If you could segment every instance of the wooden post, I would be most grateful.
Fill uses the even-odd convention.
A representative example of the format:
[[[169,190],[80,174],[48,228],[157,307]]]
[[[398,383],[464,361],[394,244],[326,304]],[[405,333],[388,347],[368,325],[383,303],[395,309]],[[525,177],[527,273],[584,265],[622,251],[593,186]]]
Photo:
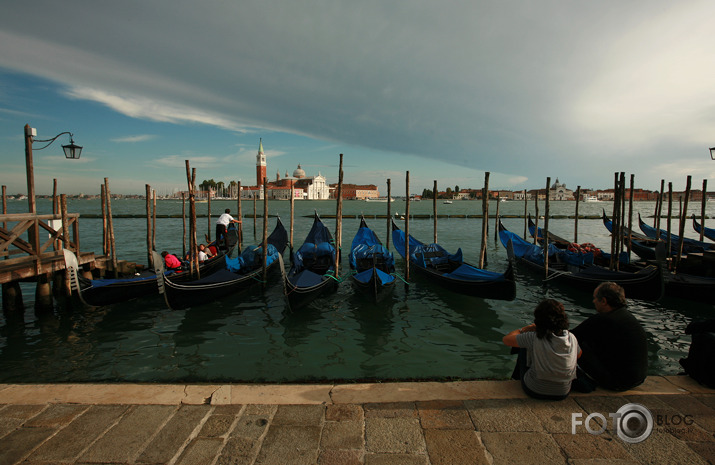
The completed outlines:
[[[527,239],[527,226],[528,208],[527,191],[528,190],[524,189],[524,228],[523,237],[526,242]]]
[[[484,268],[487,264],[487,239],[488,229],[487,225],[488,221],[488,214],[489,202],[488,204],[489,180],[490,172],[485,172],[485,179],[482,194],[482,230],[481,245],[479,263],[479,268]]]
[[[628,253],[628,261],[630,262],[631,257],[632,241],[633,215],[634,178],[634,174],[630,174],[629,199],[628,222],[628,237],[627,241]]]
[[[501,198],[497,195],[496,207],[496,211],[494,240],[495,244],[498,242],[498,235],[499,231],[498,230],[498,226],[500,219],[500,208]]]
[[[611,253],[610,268],[611,270],[615,269],[616,265],[618,250],[618,237],[620,234],[620,227],[619,225],[620,215],[618,210],[620,206],[620,202],[618,196],[620,191],[619,186],[619,179],[617,171],[614,175],[614,188],[613,213],[611,243]]]
[[[103,183],[100,187],[101,195],[102,226],[103,228],[103,255],[108,258],[110,254],[109,240],[108,227],[108,222],[106,212],[106,193],[105,186]]]
[[[238,191],[237,198],[237,204],[238,218],[242,221],[238,225],[238,247],[239,253],[242,249],[242,244],[243,240],[242,233],[242,222],[243,218],[242,207],[241,192],[242,190],[241,185],[241,181],[238,181],[237,187]],[[291,219],[291,251],[292,249],[292,217]]]
[[[207,215],[207,224],[208,222],[207,229],[208,227],[207,239],[210,243],[211,239],[211,225],[212,227],[211,220],[211,189],[209,185],[207,192],[207,196],[208,198],[207,207],[208,210]]]
[[[69,244],[68,212],[67,209],[66,195],[62,193],[58,207],[60,208],[62,225],[62,241],[63,247],[70,251]],[[70,296],[71,294],[71,288],[70,275],[69,271],[65,269],[64,276],[64,283],[65,295]],[[116,270],[115,273],[116,276]]]
[[[2,184],[2,210],[3,214],[7,214],[7,203],[6,190],[6,186]],[[3,222],[3,228],[6,228],[7,226],[6,222]]]
[[[391,235],[391,204],[390,200],[391,196],[391,179],[387,179],[387,200],[388,198],[387,205],[387,229],[386,246],[389,251],[389,247]]]
[[[535,198],[535,221],[534,219],[535,224],[535,228],[533,242],[534,244],[538,244],[538,236],[539,216],[538,195],[538,190],[537,190]],[[525,218],[525,223],[527,220],[525,216]]]
[[[146,239],[148,264],[150,269],[153,268],[152,247],[152,233],[151,210],[151,188],[149,184],[145,184],[146,200],[146,208],[147,230],[147,234]]]
[[[546,188],[544,220],[543,237],[544,262],[545,272],[544,279],[548,278],[549,268],[549,257],[548,252],[549,246],[548,239],[550,208],[550,177],[546,177]],[[538,229],[537,234],[538,236]]]
[[[156,250],[156,215],[157,205],[156,190],[152,190],[152,231],[151,244],[152,250]]]
[[[256,212],[256,198],[258,194],[259,190],[257,190],[253,192],[253,233],[254,241],[256,238],[256,221],[257,217]]]
[[[705,214],[707,198],[706,194],[707,188],[707,179],[704,179],[703,181],[701,205],[701,219],[700,242],[704,241],[705,218]]]
[[[118,274],[117,265],[116,243],[114,234],[112,213],[111,206],[111,194],[108,183],[108,178],[104,178],[105,191],[107,203],[107,210],[108,224],[109,240],[111,252],[112,269],[116,278]]]
[[[691,188],[691,176],[688,174],[686,184],[685,197],[683,201],[683,208],[682,213],[680,217],[679,232],[680,239],[679,239],[677,256],[676,261],[675,269],[677,270],[682,254],[683,250],[685,228],[685,224],[687,220],[687,211]]]
[[[659,196],[658,210],[656,218],[656,222],[655,227],[658,230],[660,230],[660,226],[664,196],[664,180],[661,180],[661,184]],[[670,253],[668,250],[668,254]]]
[[[580,195],[581,186],[577,186],[576,197],[575,213],[574,236],[574,242],[578,244],[578,232],[579,212],[579,205],[581,193]]]
[[[53,214],[58,214],[59,212],[58,196],[57,191],[58,185],[57,180],[55,177],[53,180],[53,197],[52,195],[53,208],[52,210]]]
[[[343,154],[339,154],[339,174],[337,196],[336,226],[336,232],[335,236],[336,246],[335,277],[339,279],[339,271],[341,250],[342,232],[342,195],[343,173]]]
[[[672,182],[668,182],[668,206],[667,223],[666,240],[666,244],[667,256],[672,257],[671,234],[672,205],[673,195]]]
[[[186,171],[189,194],[189,244],[190,272],[193,277],[199,278],[197,249],[196,242],[196,220],[195,193],[194,184],[196,172],[195,168],[191,169],[189,160],[185,160]]]
[[[410,269],[409,228],[409,224],[410,218],[409,213],[410,209],[409,194],[409,171],[406,171],[406,193],[407,195],[405,207],[406,208],[405,221],[405,277],[406,281],[409,281]],[[388,202],[389,204],[389,197]]]
[[[182,248],[182,258],[187,256],[186,255],[186,224],[185,203],[185,193],[181,192],[182,202],[182,219],[183,227]]]
[[[268,234],[267,232],[268,228],[268,211],[267,180],[265,177],[263,180],[263,195],[264,199],[263,220],[263,228],[262,251],[263,252],[262,259],[262,285],[265,290],[267,283],[267,248],[268,244],[267,240]]]
[[[433,233],[434,237],[433,242],[437,244],[437,221],[438,223],[437,216],[437,195],[438,189],[437,180],[434,180],[433,183]]]

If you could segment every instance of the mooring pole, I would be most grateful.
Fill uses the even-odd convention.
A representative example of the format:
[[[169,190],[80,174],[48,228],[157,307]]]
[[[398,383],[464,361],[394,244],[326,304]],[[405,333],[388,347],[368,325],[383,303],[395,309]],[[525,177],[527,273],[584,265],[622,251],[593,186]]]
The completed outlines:
[[[672,209],[673,195],[672,182],[668,182],[668,204],[667,223],[666,242],[667,252],[669,257],[672,257],[671,231]],[[659,230],[657,234],[660,234]],[[671,264],[672,266],[672,259]]]
[[[108,225],[111,253],[111,259],[113,272],[116,278],[118,274],[117,263],[116,244],[115,239],[111,206],[111,195],[108,183],[108,178],[105,176],[104,181],[107,204]]]
[[[238,223],[238,247],[239,253],[242,249],[243,238],[242,225],[243,216],[242,209],[242,205],[241,194],[242,190],[241,181],[239,180],[237,184],[237,205],[238,217],[241,222],[242,223]],[[291,249],[292,247],[292,235],[291,237]]]
[[[580,199],[581,193],[580,195],[581,187],[577,185],[576,196],[575,214],[574,235],[574,242],[578,244],[578,232],[579,212],[579,205]]]
[[[627,240],[628,248],[628,258],[629,264],[631,259],[632,239],[633,217],[633,213],[634,179],[635,175],[631,173],[630,178],[629,195],[628,228],[628,242]]]
[[[335,235],[336,247],[335,270],[335,277],[339,279],[339,271],[341,250],[342,232],[342,195],[343,173],[343,154],[339,154],[339,172],[337,196],[336,223],[336,231]]]
[[[528,208],[527,191],[528,190],[524,189],[524,228],[523,237],[526,242],[527,239],[527,224]]]
[[[152,247],[152,233],[151,210],[151,188],[149,184],[145,184],[146,200],[146,208],[147,230],[147,234],[146,239],[148,264],[150,269],[153,268]]]
[[[268,234],[267,232],[268,228],[268,211],[267,180],[265,177],[263,181],[264,212],[263,213],[263,231],[262,250],[263,254],[262,259],[262,285],[265,290],[267,283],[267,258],[268,254],[267,249],[268,244],[267,240]]]
[[[683,251],[684,239],[684,233],[685,225],[687,217],[687,211],[691,188],[691,177],[689,174],[687,177],[686,186],[685,197],[683,201],[683,208],[681,216],[680,215],[679,233],[680,238],[679,239],[677,256],[675,268],[677,270]]]
[[[406,199],[405,230],[405,278],[409,283],[410,267],[410,259],[409,236],[410,207],[409,196],[409,171],[406,171]],[[388,202],[389,204],[389,197]]]
[[[701,205],[701,218],[700,241],[704,241],[705,218],[705,214],[707,198],[706,194],[707,188],[707,179],[704,179],[703,181]]]
[[[182,257],[186,257],[186,225],[185,202],[185,193],[181,192],[182,202],[182,216],[183,228],[182,249]]]
[[[389,251],[391,233],[391,200],[390,202],[391,196],[391,179],[387,179],[387,221],[386,219],[387,227],[386,246]]]
[[[484,185],[482,193],[482,228],[481,245],[479,263],[479,268],[482,269],[487,265],[487,250],[488,222],[488,212],[489,204],[488,200],[489,192],[489,180],[490,172],[485,172],[485,176]]]
[[[549,263],[548,246],[549,244],[548,239],[550,208],[550,177],[546,177],[546,188],[544,220],[543,238],[544,258],[545,270],[545,274],[544,279],[548,278],[549,268]],[[538,237],[538,228],[535,233]]]
[[[434,238],[432,242],[437,243],[437,225],[438,221],[437,216],[437,197],[438,187],[437,180],[434,180],[433,183],[433,234]]]
[[[207,210],[208,208],[207,215],[208,223],[207,227],[208,231],[207,235],[207,239],[210,243],[211,239],[211,225],[212,227],[211,220],[211,188],[212,187],[208,186],[207,195],[208,200],[207,205]]]
[[[659,197],[658,210],[656,217],[656,221],[655,228],[658,230],[660,230],[662,210],[663,208],[665,183],[664,179],[662,179],[661,182]]]

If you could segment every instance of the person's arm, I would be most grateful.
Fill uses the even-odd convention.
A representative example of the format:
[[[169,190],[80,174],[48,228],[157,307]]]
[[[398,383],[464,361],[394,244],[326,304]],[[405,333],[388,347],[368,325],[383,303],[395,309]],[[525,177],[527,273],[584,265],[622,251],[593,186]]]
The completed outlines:
[[[516,340],[518,334],[522,334],[522,333],[536,330],[536,325],[532,323],[532,324],[512,331],[503,337],[503,343],[510,347],[519,347]]]

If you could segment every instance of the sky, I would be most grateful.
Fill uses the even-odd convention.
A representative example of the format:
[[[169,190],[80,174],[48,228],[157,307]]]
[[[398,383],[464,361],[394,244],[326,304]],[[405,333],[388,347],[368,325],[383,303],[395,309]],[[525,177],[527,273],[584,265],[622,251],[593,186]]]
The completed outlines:
[[[10,194],[26,192],[23,127],[29,123],[43,140],[69,130],[83,150],[80,160],[65,160],[60,146],[70,141],[65,135],[46,149],[33,151],[36,193],[49,194],[55,177],[61,193],[97,194],[105,176],[113,193],[143,193],[148,183],[160,194],[186,189],[185,159],[197,170],[197,178],[254,185],[256,157],[260,138],[267,157],[269,180],[290,173],[300,164],[309,176],[323,174],[331,184],[338,181],[339,154],[344,154],[344,182],[376,185],[384,196],[390,178],[393,196],[404,194],[408,170],[411,193],[420,194],[424,188],[482,188],[486,171],[491,189],[543,188],[548,177],[572,188],[612,188],[615,171],[635,175],[636,188],[659,189],[661,178],[682,190],[689,175],[695,189],[707,178],[714,190],[715,164],[707,149],[715,144],[715,39],[710,22],[715,15],[715,1],[574,1],[392,0],[200,1],[168,0],[103,2],[43,0],[7,3],[0,18],[0,180]]]

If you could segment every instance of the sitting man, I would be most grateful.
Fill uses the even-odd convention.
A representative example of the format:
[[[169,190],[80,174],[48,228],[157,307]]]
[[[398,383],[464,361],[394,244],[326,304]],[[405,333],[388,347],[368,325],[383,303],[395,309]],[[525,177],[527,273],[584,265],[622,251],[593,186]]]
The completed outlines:
[[[626,308],[625,292],[621,286],[612,282],[601,283],[593,292],[593,301],[597,314],[590,317],[571,331],[577,337],[579,346],[583,349],[583,355],[578,361],[579,371],[574,388],[578,390],[592,390],[592,386],[588,389],[588,384],[594,384],[615,391],[624,391],[642,384],[647,375],[648,365],[647,337],[645,331],[639,322]]]

